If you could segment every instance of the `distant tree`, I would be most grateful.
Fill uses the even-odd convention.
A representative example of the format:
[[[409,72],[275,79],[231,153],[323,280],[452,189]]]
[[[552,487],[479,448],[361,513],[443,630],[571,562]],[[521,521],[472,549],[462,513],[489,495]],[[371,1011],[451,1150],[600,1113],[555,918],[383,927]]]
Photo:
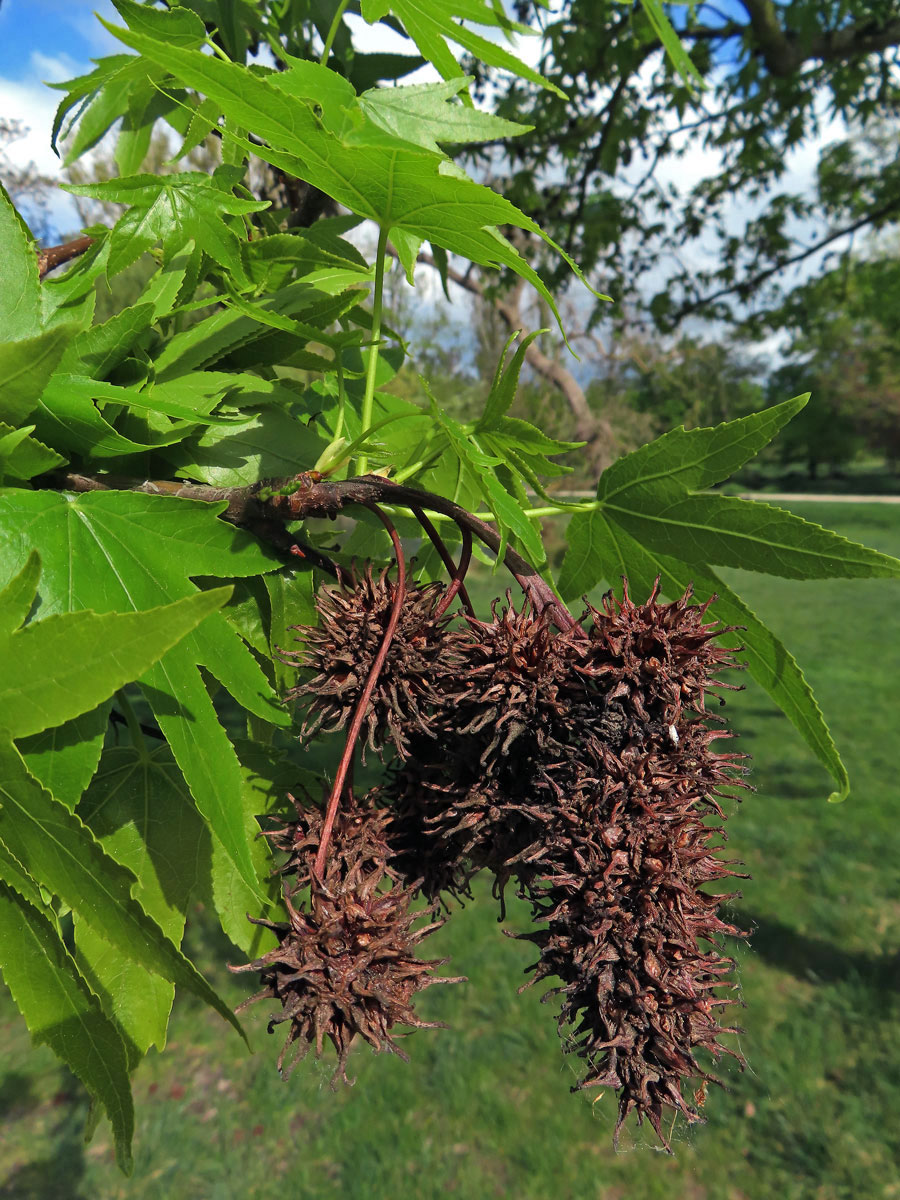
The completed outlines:
[[[796,290],[770,320],[793,334],[786,352],[786,365],[770,379],[771,396],[800,382],[813,391],[812,401],[781,443],[782,453],[789,455],[801,448],[812,478],[822,462],[837,465],[848,462],[863,445],[886,457],[894,467],[900,459],[900,259],[890,244],[876,248],[879,254],[894,256],[847,260],[842,266]]]
[[[539,221],[614,297],[634,295],[637,282],[666,261],[673,273],[652,299],[653,313],[660,325],[671,330],[690,314],[723,319],[772,305],[790,279],[783,268],[815,257],[850,231],[888,227],[900,219],[900,159],[898,155],[900,4],[897,0],[824,4],[811,0],[742,0],[725,3],[660,4],[676,26],[706,89],[693,93],[677,73],[647,12],[640,4],[606,0],[567,0],[550,14],[539,0],[516,0],[516,15],[541,29],[539,68],[565,95],[473,65],[483,86],[499,97],[498,113],[534,125],[534,132],[522,144],[473,151],[507,195]],[[821,138],[832,118],[848,123],[854,133],[820,150],[813,191],[785,178],[790,153]],[[713,157],[702,177],[679,164],[698,151]],[[737,203],[752,216],[734,220]]]
[[[735,419],[759,408],[763,400],[764,389],[759,380],[760,368],[732,343],[702,341],[685,336],[668,348],[658,338],[631,339],[629,356],[620,372],[622,390],[630,407],[651,417],[656,432],[682,423],[689,428]]]
[[[29,134],[28,127],[21,121],[0,117],[0,182],[14,203],[27,214],[34,231],[41,238],[49,235],[48,199],[56,185],[54,181],[42,173],[32,159],[24,167],[13,162],[8,149]]]

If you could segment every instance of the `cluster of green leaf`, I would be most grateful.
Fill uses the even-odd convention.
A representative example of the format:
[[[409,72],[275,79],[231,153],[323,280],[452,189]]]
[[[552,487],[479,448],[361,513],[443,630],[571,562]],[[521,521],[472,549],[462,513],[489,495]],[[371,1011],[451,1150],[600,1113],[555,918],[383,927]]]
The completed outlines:
[[[287,765],[291,716],[279,700],[289,682],[280,655],[293,626],[311,623],[318,573],[225,518],[229,498],[179,496],[179,481],[226,490],[317,469],[339,480],[374,467],[493,520],[502,545],[517,549],[554,584],[540,537],[540,516],[567,511],[545,490],[558,454],[574,447],[509,414],[531,334],[503,354],[482,415],[465,424],[435,403],[420,408],[389,391],[408,347],[381,319],[388,236],[409,276],[424,241],[445,268],[450,254],[520,274],[556,312],[552,293],[500,227],[541,234],[532,219],[467,175],[440,148],[513,133],[508,123],[476,110],[447,39],[537,84],[541,77],[461,21],[514,31],[501,6],[474,0],[361,3],[361,16],[406,32],[421,52],[406,59],[357,53],[343,20],[349,5],[200,0],[165,7],[115,0],[124,25],[108,28],[133,54],[114,55],[65,86],[56,127],[75,159],[120,121],[116,153],[121,177],[72,190],[125,207],[113,226],[90,229],[91,246],[61,274],[41,281],[34,240],[4,192],[0,197],[0,587],[4,680],[0,693],[0,967],[29,1027],[72,1067],[112,1122],[120,1163],[128,1167],[132,1124],[129,1077],[151,1044],[162,1048],[175,984],[191,989],[239,1028],[235,1018],[180,949],[187,904],[200,897],[215,910],[229,939],[249,953],[267,936],[245,918],[270,906],[276,890],[256,818],[300,780],[316,792],[317,778]],[[719,616],[740,625],[752,673],[785,710],[846,795],[847,779],[822,717],[791,655],[715,575],[715,565],[738,565],[798,578],[900,574],[900,563],[778,510],[707,494],[709,489],[761,448],[804,403],[802,398],[712,429],[673,432],[615,464],[600,480],[596,500],[576,511],[558,588],[566,598],[625,574],[640,595],[660,573],[667,593],[719,591]],[[253,196],[250,161],[262,161],[329,198],[333,214],[306,227]],[[163,120],[182,139],[173,164],[206,137],[221,141],[222,163],[212,172],[140,173],[157,122]],[[139,301],[95,323],[95,287],[139,260],[153,264]],[[335,535],[303,530],[338,559],[383,556],[385,533],[364,519],[334,548]],[[365,217],[379,227],[378,252],[370,264],[346,236]],[[445,82],[384,88],[425,58]],[[434,554],[419,558],[419,575],[437,574]],[[396,513],[398,529],[418,530],[409,513]],[[274,66],[255,61],[266,45]]]

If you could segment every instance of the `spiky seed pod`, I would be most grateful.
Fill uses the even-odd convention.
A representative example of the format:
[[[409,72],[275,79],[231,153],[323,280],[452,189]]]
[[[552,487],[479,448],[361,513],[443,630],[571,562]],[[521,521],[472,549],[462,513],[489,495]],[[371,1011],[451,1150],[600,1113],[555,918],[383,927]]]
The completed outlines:
[[[347,1082],[346,1067],[351,1045],[358,1035],[377,1051],[388,1050],[406,1059],[392,1032],[395,1026],[432,1029],[441,1023],[421,1021],[413,1008],[414,994],[435,983],[459,982],[463,978],[437,977],[431,973],[447,959],[424,961],[415,956],[416,946],[443,922],[435,921],[414,929],[422,914],[409,908],[415,888],[398,886],[388,865],[390,851],[383,834],[388,814],[367,804],[347,804],[334,825],[324,880],[312,873],[323,821],[319,811],[298,809],[298,818],[272,834],[274,843],[289,854],[282,871],[291,882],[285,887],[286,922],[255,921],[275,931],[280,945],[255,961],[231,970],[259,972],[264,988],[239,1007],[264,999],[278,999],[282,1009],[269,1021],[269,1031],[287,1021],[288,1035],[278,1059],[278,1069],[288,1074],[313,1045],[319,1058],[327,1038],[338,1053],[334,1078]]]
[[[432,715],[433,741],[417,736],[412,754],[394,769],[386,792],[397,810],[391,840],[408,874],[423,874],[422,891],[434,900],[442,891],[466,895],[471,875],[485,867],[498,877],[500,890],[517,865],[542,844],[547,813],[533,803],[535,777],[544,762],[558,757],[568,736],[567,701],[560,689],[571,671],[566,659],[570,651],[554,632],[549,617],[527,606],[518,612],[507,595],[508,605],[500,611],[496,601],[490,623],[467,617],[467,628],[446,634],[454,662],[453,669],[434,677],[442,699]]]
[[[741,932],[717,916],[717,906],[728,897],[706,895],[703,885],[739,873],[714,856],[722,827],[708,822],[710,813],[723,817],[719,797],[744,784],[734,777],[741,755],[712,752],[710,742],[730,734],[710,725],[704,702],[708,690],[722,686],[717,674],[732,664],[729,653],[712,642],[723,627],[705,620],[707,606],[690,604],[690,592],[671,605],[658,603],[655,590],[646,605],[634,606],[626,594],[620,605],[607,598],[602,613],[594,609],[590,643],[574,668],[597,698],[611,699],[621,712],[615,739],[603,741],[589,732],[566,764],[548,765],[541,784],[556,796],[556,816],[550,823],[539,876],[527,886],[540,929],[525,936],[541,948],[534,979],[556,976],[562,984],[547,994],[563,996],[559,1022],[566,1048],[586,1060],[588,1070],[576,1088],[613,1088],[620,1094],[617,1133],[630,1111],[648,1120],[668,1148],[661,1121],[664,1108],[674,1109],[691,1122],[702,1119],[681,1093],[685,1077],[715,1080],[698,1062],[695,1051],[735,1054],[717,1041],[722,1034],[736,1031],[717,1022],[718,1011],[735,1000],[720,994],[733,961],[722,954],[720,936]]]
[[[630,599],[626,580],[622,602],[617,601],[611,592],[604,595],[602,611],[587,605],[592,622],[589,633],[589,645],[575,668],[609,702],[617,702],[623,710],[631,710],[643,723],[677,729],[683,710],[705,713],[705,695],[711,690],[740,690],[717,677],[721,671],[736,667],[732,650],[715,643],[715,638],[732,630],[706,617],[712,598],[701,604],[692,603],[692,586],[674,603],[660,603],[658,580],[645,604],[635,605]]]
[[[321,624],[315,627],[295,626],[302,648],[284,654],[285,659],[313,672],[312,678],[289,690],[286,701],[300,700],[305,708],[302,736],[311,737],[319,731],[333,732],[344,727],[352,715],[384,638],[396,594],[396,585],[384,570],[376,579],[369,564],[361,577],[353,573],[344,585],[320,589],[315,600]],[[410,735],[415,731],[431,734],[430,708],[440,700],[433,680],[454,670],[454,659],[444,631],[450,618],[435,616],[443,591],[443,585],[436,583],[421,587],[407,586],[397,627],[366,711],[363,728],[366,746],[378,751],[390,740],[402,758],[407,755]]]
[[[470,749],[480,742],[479,765],[489,771],[504,759],[507,765],[545,748],[546,739],[569,708],[561,689],[570,672],[568,644],[555,632],[548,611],[536,612],[527,604],[518,612],[507,592],[507,604],[498,614],[499,600],[492,605],[493,621],[483,622],[467,616],[467,629],[452,635],[452,645],[459,665],[453,675],[441,683],[444,696],[443,716],[457,734],[472,736]]]

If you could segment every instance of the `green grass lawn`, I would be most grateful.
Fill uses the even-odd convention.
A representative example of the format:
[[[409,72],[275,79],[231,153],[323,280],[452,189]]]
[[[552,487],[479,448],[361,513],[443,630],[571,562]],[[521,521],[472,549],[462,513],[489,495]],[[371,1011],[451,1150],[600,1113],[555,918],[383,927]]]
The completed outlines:
[[[265,1033],[266,1005],[247,1015],[254,1056],[222,1022],[187,996],[176,1003],[167,1053],[148,1057],[134,1079],[138,1119],[135,1175],[129,1182],[116,1172],[105,1124],[88,1147],[81,1142],[87,1106],[79,1086],[46,1049],[33,1050],[7,996],[0,997],[0,1197],[66,1200],[120,1197],[387,1200],[500,1197],[590,1200],[867,1200],[900,1196],[900,803],[894,754],[900,751],[898,583],[882,580],[804,584],[730,571],[730,581],[791,647],[807,671],[851,772],[853,794],[845,806],[828,806],[829,782],[791,727],[753,684],[729,702],[729,713],[753,761],[755,789],[731,815],[729,847],[753,872],[731,917],[753,931],[749,945],[737,945],[747,1071],[724,1067],[729,1091],[708,1090],[705,1126],[673,1129],[674,1159],[654,1149],[652,1137],[628,1131],[617,1154],[611,1146],[615,1099],[569,1095],[576,1067],[560,1055],[552,1003],[541,1006],[539,989],[515,992],[531,956],[528,946],[503,937],[488,895],[455,914],[428,949],[453,956],[448,972],[467,974],[470,983],[426,992],[419,1009],[452,1025],[451,1030],[418,1032],[405,1043],[412,1062],[359,1050],[352,1060],[357,1086],[331,1091],[329,1062],[306,1061],[285,1084],[273,1068],[280,1040]],[[892,506],[808,503],[795,511],[887,552],[900,555],[900,512]],[[236,1004],[249,989],[223,968],[238,955],[210,937],[200,914],[189,934],[209,977]],[[505,927],[525,929],[528,912],[513,906]]]

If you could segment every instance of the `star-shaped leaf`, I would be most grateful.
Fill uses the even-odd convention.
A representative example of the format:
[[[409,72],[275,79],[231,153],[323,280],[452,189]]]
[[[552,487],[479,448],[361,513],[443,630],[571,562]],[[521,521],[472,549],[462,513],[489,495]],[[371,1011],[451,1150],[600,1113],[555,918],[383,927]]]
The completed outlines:
[[[213,100],[228,117],[224,134],[245,149],[317,187],[361,217],[367,217],[388,228],[402,227],[406,232],[484,265],[507,266],[535,286],[559,321],[555,300],[537,273],[497,228],[509,224],[540,236],[562,256],[583,280],[577,266],[533,221],[493,190],[478,184],[439,154],[417,149],[381,129],[363,113],[349,83],[319,64],[295,61],[285,72],[261,75],[197,51],[186,50],[138,32],[107,26],[115,36],[173,74],[186,86]],[[237,130],[248,129],[265,143],[251,142]]]
[[[821,713],[797,663],[783,645],[713,570],[719,564],[801,579],[899,576],[900,562],[778,508],[705,491],[728,476],[763,447],[807,402],[803,395],[761,412],[711,428],[677,429],[617,461],[600,478],[595,506],[572,517],[568,530],[568,547],[559,578],[560,593],[567,599],[586,593],[603,579],[611,583],[626,575],[636,596],[648,591],[658,573],[669,596],[681,595],[690,581],[703,599],[715,592],[721,597],[715,611],[720,620],[742,626],[740,642],[746,652],[749,671],[779,705],[832,776],[838,788],[831,798],[839,801],[848,795],[848,777]]]
[[[21,567],[33,546],[39,550],[44,566],[40,594],[43,614],[77,613],[86,608],[123,614],[192,596],[198,591],[190,576],[237,577],[256,575],[281,564],[247,535],[217,518],[223,506],[133,493],[95,492],[76,496],[0,488],[0,570],[9,576]],[[277,700],[255,659],[223,615],[216,613],[141,675],[140,681],[201,813],[251,890],[259,887],[245,838],[239,763],[196,666],[204,665],[246,709],[270,723],[289,725],[289,717]],[[22,714],[50,703],[37,692],[30,708],[21,705]],[[52,713],[61,722],[69,715],[60,696]],[[34,732],[34,721],[19,733]]]
[[[168,262],[190,240],[245,285],[250,285],[241,260],[241,240],[225,218],[263,210],[269,203],[240,199],[231,192],[232,177],[229,168],[219,168],[211,176],[197,171],[160,176],[143,174],[93,184],[62,185],[73,194],[130,206],[112,229],[108,269],[110,276],[118,273],[159,242],[162,246],[164,262]]]

